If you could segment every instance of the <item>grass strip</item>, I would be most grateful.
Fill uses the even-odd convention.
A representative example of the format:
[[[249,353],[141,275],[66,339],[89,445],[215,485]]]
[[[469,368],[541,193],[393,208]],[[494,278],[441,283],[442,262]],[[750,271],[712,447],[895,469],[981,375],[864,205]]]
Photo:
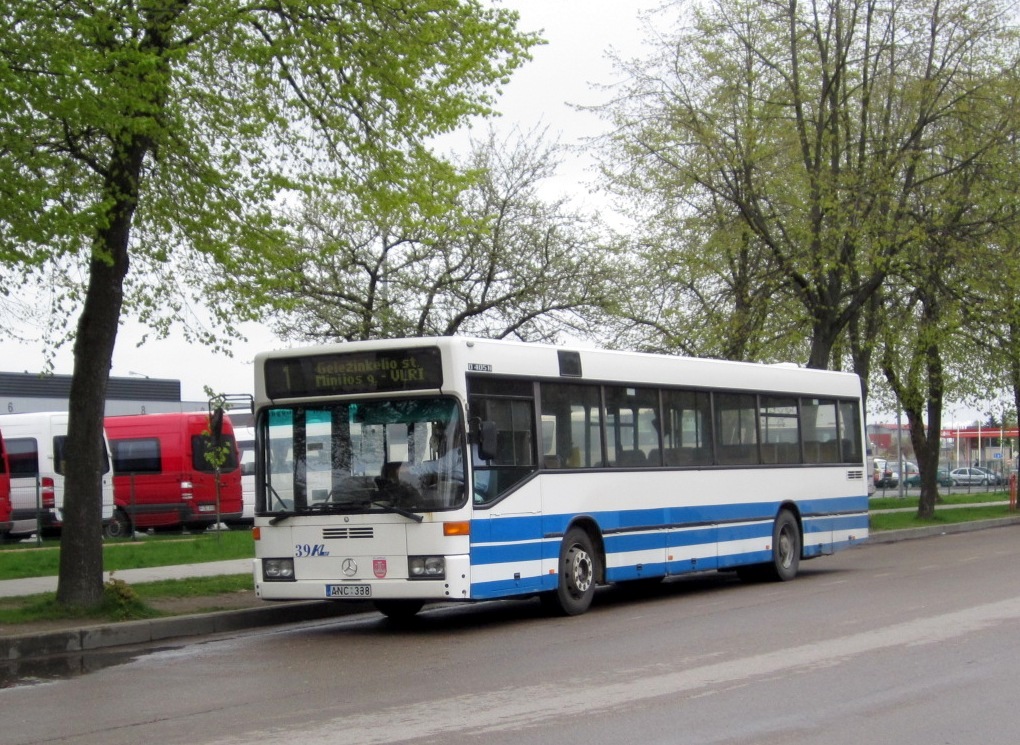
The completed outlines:
[[[108,571],[166,566],[249,558],[254,557],[254,541],[249,530],[234,530],[188,536],[148,537],[135,541],[128,539],[105,540],[103,548],[103,567]],[[39,548],[19,544],[5,544],[0,552],[0,580],[17,579],[59,575],[60,542],[48,542]]]
[[[252,575],[240,574],[141,583],[130,585],[115,578],[104,585],[104,601],[100,607],[88,612],[66,608],[58,604],[53,593],[16,597],[0,598],[0,624],[30,624],[35,622],[64,619],[80,620],[84,622],[112,622],[162,617],[169,615],[152,607],[149,603],[164,598],[209,597],[209,605],[199,612],[217,611],[216,598],[229,593],[254,591]]]
[[[936,512],[940,505],[981,504],[991,502],[1008,501],[1008,493],[997,492],[967,493],[948,494],[940,492],[940,502],[936,504]],[[872,497],[869,501],[869,510],[901,509],[909,507],[917,508],[919,501],[919,497],[915,495],[901,498],[897,497]]]
[[[877,532],[963,523],[974,521],[1008,517],[1018,515],[1016,511],[1010,511],[1007,504],[958,508],[941,510],[936,507],[935,516],[931,519],[919,520],[915,511],[888,513],[871,513],[870,518],[870,531]]]

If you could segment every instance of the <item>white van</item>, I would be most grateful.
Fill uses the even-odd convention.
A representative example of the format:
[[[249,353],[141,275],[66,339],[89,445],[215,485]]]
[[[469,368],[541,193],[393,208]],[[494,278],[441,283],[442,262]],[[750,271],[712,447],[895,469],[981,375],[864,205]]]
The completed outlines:
[[[235,440],[239,451],[241,474],[243,508],[240,522],[245,524],[252,523],[254,519],[255,485],[255,427],[234,427]]]
[[[44,535],[58,535],[63,523],[63,505],[65,489],[64,460],[63,453],[67,437],[68,412],[40,412],[35,413],[0,415],[0,428],[3,432],[8,457],[11,487],[11,537],[22,538],[41,530]],[[102,518],[104,527],[113,518],[114,496],[108,444],[104,437],[104,463],[102,485]]]

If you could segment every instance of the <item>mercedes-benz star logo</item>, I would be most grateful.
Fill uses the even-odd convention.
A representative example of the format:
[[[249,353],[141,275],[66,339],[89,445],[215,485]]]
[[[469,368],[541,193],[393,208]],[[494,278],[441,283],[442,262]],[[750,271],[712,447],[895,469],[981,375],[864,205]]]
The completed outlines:
[[[349,558],[343,560],[341,567],[343,574],[348,577],[354,577],[358,569],[357,564],[354,559]]]

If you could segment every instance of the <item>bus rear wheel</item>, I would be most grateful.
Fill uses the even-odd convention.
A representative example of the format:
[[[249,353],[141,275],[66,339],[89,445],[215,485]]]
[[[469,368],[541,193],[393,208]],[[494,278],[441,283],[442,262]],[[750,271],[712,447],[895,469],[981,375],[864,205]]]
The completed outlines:
[[[797,520],[789,510],[781,510],[773,526],[772,555],[772,561],[766,565],[766,577],[774,581],[788,581],[793,579],[798,572],[801,553],[801,535]]]
[[[773,525],[772,542],[772,559],[766,563],[738,567],[736,571],[739,578],[747,582],[770,581],[790,581],[798,574],[801,552],[802,540],[799,526],[796,518],[790,511],[784,509],[778,515]]]
[[[580,615],[587,611],[591,604],[599,574],[598,559],[591,539],[587,532],[578,528],[573,528],[567,532],[561,545],[559,562],[558,583],[556,591],[543,595],[542,599],[547,608],[562,615]]]

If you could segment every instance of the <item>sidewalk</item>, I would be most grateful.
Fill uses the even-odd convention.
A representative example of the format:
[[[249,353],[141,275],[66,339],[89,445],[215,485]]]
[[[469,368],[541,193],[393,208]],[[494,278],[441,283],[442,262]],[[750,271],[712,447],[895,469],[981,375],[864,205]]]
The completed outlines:
[[[111,579],[111,575],[130,584],[144,582],[193,577],[203,577],[240,574],[252,574],[252,559],[240,559],[227,561],[138,569],[118,570],[114,572],[105,572],[103,579],[104,583]],[[57,577],[51,576],[0,581],[0,597],[11,597],[50,592],[55,592],[57,588]]]

